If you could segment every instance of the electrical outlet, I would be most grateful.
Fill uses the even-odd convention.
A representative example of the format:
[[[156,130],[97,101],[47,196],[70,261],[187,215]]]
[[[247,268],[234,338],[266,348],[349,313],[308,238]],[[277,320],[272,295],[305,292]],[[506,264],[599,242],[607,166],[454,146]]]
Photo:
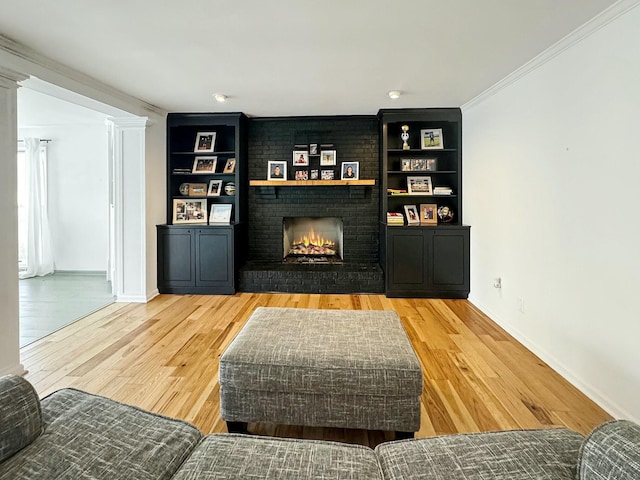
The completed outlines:
[[[525,308],[524,299],[520,298],[518,298],[517,301],[517,307],[519,312],[521,313],[525,313]]]
[[[493,283],[493,287],[497,289],[500,289],[501,287],[501,278],[499,277],[495,278],[494,277]]]

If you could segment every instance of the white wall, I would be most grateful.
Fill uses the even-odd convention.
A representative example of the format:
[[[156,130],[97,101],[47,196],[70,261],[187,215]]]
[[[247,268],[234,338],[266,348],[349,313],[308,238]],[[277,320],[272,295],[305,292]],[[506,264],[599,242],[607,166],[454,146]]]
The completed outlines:
[[[489,97],[463,108],[464,188],[464,223],[472,225],[472,276],[471,301],[612,414],[640,421],[640,317],[636,295],[640,284],[640,224],[637,219],[640,206],[640,152],[638,134],[640,103],[640,7],[636,7]],[[491,287],[493,277],[503,277],[502,292]],[[518,299],[524,299],[524,313],[518,310]]]
[[[52,139],[48,146],[48,185],[49,217],[51,228],[55,270],[90,271],[107,271],[109,219],[107,139],[107,128],[103,117],[102,122],[94,124],[54,126],[30,128],[19,128],[19,138],[31,137]],[[18,109],[20,109],[20,95],[22,89],[19,93]]]

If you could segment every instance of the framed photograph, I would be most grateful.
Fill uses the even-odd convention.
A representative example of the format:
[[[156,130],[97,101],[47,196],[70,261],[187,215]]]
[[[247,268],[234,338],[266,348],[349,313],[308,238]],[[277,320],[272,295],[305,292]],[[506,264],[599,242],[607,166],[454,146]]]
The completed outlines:
[[[320,166],[335,166],[337,157],[336,150],[323,150],[322,152],[321,150]]]
[[[296,170],[295,173],[295,180],[301,180],[305,181],[308,180],[308,171],[306,170]]]
[[[332,170],[321,170],[321,179],[324,180],[334,180],[334,171]]]
[[[199,153],[210,153],[214,152],[216,136],[216,132],[199,132],[198,131],[194,148],[194,152]]]
[[[293,165],[296,166],[308,166],[309,164],[308,152],[307,151],[295,150],[297,151],[293,151]]]
[[[423,150],[434,149],[444,149],[444,141],[442,131],[442,129],[421,129],[421,147]]]
[[[173,199],[173,224],[195,223],[206,224],[206,215],[207,203],[206,199],[197,200],[193,199]]]
[[[207,193],[207,196],[220,196],[221,192],[222,184],[222,180],[220,179],[216,179],[210,181]]]
[[[310,172],[310,180],[317,180],[319,177],[319,170],[315,169],[312,169]]]
[[[234,158],[228,158],[226,162],[224,168],[223,173],[234,173],[236,164],[236,159]]]
[[[435,158],[430,158],[426,159],[426,170],[429,171],[436,171],[437,169],[437,159]]]
[[[401,158],[400,161],[400,167],[401,171],[411,171],[411,160],[413,159],[407,158]]]
[[[341,180],[357,180],[359,177],[359,162],[343,162],[341,168]]]
[[[198,156],[195,157],[191,173],[197,174],[198,173],[206,174],[215,173],[216,169],[217,161],[217,156]]]
[[[283,181],[287,179],[287,161],[268,161],[268,175],[267,180],[281,180]]]
[[[437,204],[420,204],[420,224],[424,224],[431,225],[437,224]]]
[[[427,169],[427,159],[425,158],[413,158],[415,159],[411,159],[411,170],[414,171],[426,171]]]
[[[313,144],[309,144],[309,155],[318,155],[318,144],[316,143],[311,143]]]
[[[420,224],[420,220],[418,212],[416,205],[404,205],[405,214],[406,216],[408,225],[415,225]]]
[[[408,176],[407,179],[407,191],[409,195],[432,195],[432,186],[431,177],[427,176]]]
[[[232,204],[214,204],[211,208],[209,219],[209,224],[228,224],[231,222]]]
[[[199,196],[207,196],[207,187],[206,183],[184,183],[179,186],[179,191],[181,195],[198,197]]]

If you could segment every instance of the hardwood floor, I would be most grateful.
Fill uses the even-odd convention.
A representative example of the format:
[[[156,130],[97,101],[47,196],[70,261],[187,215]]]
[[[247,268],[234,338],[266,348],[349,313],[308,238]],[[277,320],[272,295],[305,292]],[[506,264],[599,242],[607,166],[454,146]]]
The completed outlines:
[[[63,387],[74,387],[193,423],[205,433],[226,431],[226,426],[219,416],[218,360],[220,355],[257,306],[283,306],[299,308],[395,310],[399,314],[423,366],[424,380],[421,427],[416,438],[451,433],[562,426],[584,433],[611,417],[465,300],[389,299],[380,295],[318,295],[241,293],[233,296],[162,295],[147,304],[113,304],[22,349],[22,362],[29,371],[27,379],[32,382],[41,396]],[[337,429],[249,424],[252,433],[303,438],[320,438],[374,446],[380,442],[394,438],[392,433]]]

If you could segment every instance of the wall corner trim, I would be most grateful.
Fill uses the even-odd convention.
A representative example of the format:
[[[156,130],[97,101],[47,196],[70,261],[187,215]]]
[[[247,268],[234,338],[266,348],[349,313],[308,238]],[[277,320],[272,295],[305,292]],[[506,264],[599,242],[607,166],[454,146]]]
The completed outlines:
[[[557,56],[596,32],[621,16],[640,5],[640,0],[620,0],[608,8],[570,33],[550,47],[538,55],[492,86],[461,106],[462,112],[467,111],[482,103],[496,94],[543,65]]]

